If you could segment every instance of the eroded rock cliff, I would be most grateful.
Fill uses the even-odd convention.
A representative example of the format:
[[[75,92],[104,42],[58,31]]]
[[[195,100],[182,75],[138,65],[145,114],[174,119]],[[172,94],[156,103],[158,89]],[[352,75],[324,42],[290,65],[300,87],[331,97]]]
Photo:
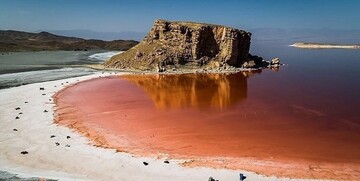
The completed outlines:
[[[156,20],[151,30],[141,43],[121,54],[115,56],[105,63],[106,67],[118,68],[122,69],[127,68],[131,68],[143,70],[154,70],[163,71],[167,69],[175,69],[180,67],[195,68],[204,67],[217,68],[221,67],[225,68],[229,66],[239,67],[243,65],[248,59],[251,37],[251,33],[245,31],[223,26],[189,22],[172,22],[164,20]]]

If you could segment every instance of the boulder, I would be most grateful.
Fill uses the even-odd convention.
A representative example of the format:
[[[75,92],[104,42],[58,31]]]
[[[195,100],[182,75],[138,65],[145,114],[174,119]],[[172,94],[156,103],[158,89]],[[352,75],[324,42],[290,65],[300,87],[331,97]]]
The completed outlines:
[[[249,60],[251,61],[245,62],[243,63],[242,67],[245,68],[256,68],[257,66],[257,65],[254,60]]]
[[[240,173],[240,175],[239,173],[240,181],[243,181],[247,178],[244,174]]]
[[[273,58],[271,61],[271,65],[279,65],[280,63],[280,58]]]
[[[208,181],[217,181],[219,180],[215,180],[213,177],[209,177]]]

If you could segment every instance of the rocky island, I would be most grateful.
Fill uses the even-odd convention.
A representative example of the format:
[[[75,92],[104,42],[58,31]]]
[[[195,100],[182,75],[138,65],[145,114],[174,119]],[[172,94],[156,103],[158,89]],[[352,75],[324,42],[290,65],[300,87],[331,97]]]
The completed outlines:
[[[313,49],[360,49],[360,44],[334,44],[316,43],[312,43],[298,42],[291,45],[288,46],[290,46],[298,48]]]
[[[172,71],[180,69],[215,70],[221,71],[226,70],[233,70],[237,68],[257,68],[267,66],[272,62],[266,62],[260,57],[249,54],[251,39],[251,33],[246,31],[224,26],[201,23],[189,22],[180,22],[157,19],[147,36],[137,45],[125,52],[114,56],[103,65],[107,68],[146,70],[159,72]],[[279,65],[279,60],[277,59],[275,64]]]

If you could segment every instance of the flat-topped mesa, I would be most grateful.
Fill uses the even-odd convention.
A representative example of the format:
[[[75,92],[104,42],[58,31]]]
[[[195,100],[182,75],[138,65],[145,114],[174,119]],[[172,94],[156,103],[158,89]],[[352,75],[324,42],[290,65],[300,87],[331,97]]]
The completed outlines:
[[[183,66],[190,68],[207,67],[215,68],[216,67],[226,67],[227,65],[239,67],[247,60],[249,53],[251,33],[245,31],[223,26],[200,23],[188,22],[173,22],[160,19],[156,20],[151,30],[141,43],[121,54],[113,56],[110,60],[105,63],[105,67],[120,68],[133,68],[143,70],[149,70],[162,69],[170,67],[176,68]]]

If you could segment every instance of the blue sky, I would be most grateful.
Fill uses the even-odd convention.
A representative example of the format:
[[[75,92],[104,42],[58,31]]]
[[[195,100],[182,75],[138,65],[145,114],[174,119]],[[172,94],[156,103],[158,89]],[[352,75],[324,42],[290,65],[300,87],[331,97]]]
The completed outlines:
[[[299,1],[291,0],[230,0],[226,1],[214,0],[201,1],[189,0],[125,0],[121,1],[101,0],[12,0],[0,0],[0,29],[12,29],[28,31],[47,30],[89,30],[101,32],[117,32],[130,31],[147,32],[155,19],[160,18],[172,20],[177,20],[196,21],[217,24],[221,24],[238,28],[248,29],[261,28],[304,29],[316,29],[329,28],[343,30],[360,30],[360,0],[303,0]]]

